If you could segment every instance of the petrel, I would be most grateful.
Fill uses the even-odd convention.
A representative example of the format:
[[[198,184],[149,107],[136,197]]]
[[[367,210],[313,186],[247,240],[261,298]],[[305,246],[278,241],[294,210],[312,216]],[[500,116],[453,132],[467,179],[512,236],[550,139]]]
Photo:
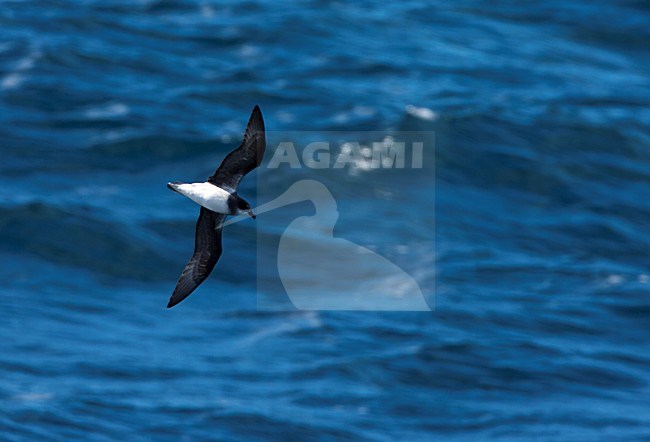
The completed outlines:
[[[209,276],[220,257],[222,252],[222,229],[225,218],[229,215],[239,215],[246,214],[255,219],[249,203],[237,195],[237,189],[240,182],[245,175],[260,165],[266,147],[264,121],[259,107],[255,105],[250,118],[241,145],[227,155],[213,175],[208,178],[206,182],[192,183],[170,182],[167,186],[174,191],[189,198],[201,206],[196,226],[194,253],[182,273],[166,308],[171,308],[185,299]]]

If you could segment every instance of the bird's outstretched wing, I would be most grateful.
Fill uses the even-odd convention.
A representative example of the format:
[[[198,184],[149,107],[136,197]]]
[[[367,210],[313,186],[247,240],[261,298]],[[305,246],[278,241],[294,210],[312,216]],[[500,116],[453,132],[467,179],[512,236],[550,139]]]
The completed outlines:
[[[264,123],[261,111],[259,107],[255,105],[250,118],[241,145],[226,156],[219,167],[213,175],[208,178],[208,182],[234,193],[243,177],[261,164],[266,145]]]
[[[220,214],[201,207],[199,216],[196,227],[195,246],[193,256],[182,272],[174,291],[166,307],[171,308],[185,299],[208,277],[221,255],[222,251],[222,225],[227,215]]]

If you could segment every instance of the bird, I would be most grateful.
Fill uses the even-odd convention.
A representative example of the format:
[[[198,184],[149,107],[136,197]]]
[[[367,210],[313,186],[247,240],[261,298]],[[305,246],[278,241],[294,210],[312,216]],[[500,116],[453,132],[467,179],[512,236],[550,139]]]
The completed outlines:
[[[204,182],[191,183],[171,182],[167,184],[168,188],[189,198],[201,206],[199,215],[196,225],[194,253],[183,270],[169,301],[167,308],[173,307],[188,297],[212,272],[222,253],[222,227],[227,215],[247,215],[254,219],[256,218],[249,203],[238,195],[237,190],[242,178],[261,164],[266,145],[264,120],[259,106],[255,106],[248,122],[241,144],[226,156],[213,175]]]

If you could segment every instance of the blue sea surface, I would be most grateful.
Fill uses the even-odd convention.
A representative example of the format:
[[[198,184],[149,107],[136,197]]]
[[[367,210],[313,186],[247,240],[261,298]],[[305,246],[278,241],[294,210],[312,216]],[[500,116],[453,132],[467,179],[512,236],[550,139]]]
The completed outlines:
[[[650,3],[641,0],[584,2],[551,0],[522,2],[329,1],[33,0],[0,3],[0,440],[422,440],[650,440]],[[164,308],[192,249],[197,207],[166,189],[167,181],[204,180],[237,143],[254,104],[261,105],[269,131],[435,133],[435,158],[427,153],[423,169],[340,171],[264,167],[243,181],[240,193],[254,200],[258,184],[266,201],[301,179],[319,179],[340,197],[338,234],[393,261],[419,282],[432,312],[349,312],[258,309],[259,276],[255,272],[257,238],[277,239],[283,230],[266,216],[226,228],[223,256],[211,277],[188,299],[172,310]],[[314,212],[306,203],[285,210],[298,216]]]

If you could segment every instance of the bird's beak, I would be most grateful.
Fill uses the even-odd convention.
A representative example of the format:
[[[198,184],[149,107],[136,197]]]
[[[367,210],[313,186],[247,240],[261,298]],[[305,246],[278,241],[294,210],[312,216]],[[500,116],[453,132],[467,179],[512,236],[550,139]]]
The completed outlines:
[[[247,212],[250,217],[255,220],[256,219],[256,215],[254,214],[252,210],[248,210]]]

